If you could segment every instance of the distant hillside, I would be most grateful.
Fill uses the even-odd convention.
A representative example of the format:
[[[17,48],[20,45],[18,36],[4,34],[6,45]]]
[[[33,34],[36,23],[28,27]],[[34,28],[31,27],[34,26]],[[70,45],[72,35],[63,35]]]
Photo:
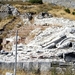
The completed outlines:
[[[1,1],[21,1],[25,2],[26,1],[30,1],[28,0],[0,0]]]
[[[51,3],[61,5],[67,7],[75,8],[75,0],[43,0],[43,3]]]
[[[45,3],[51,3],[61,5],[67,7],[75,8],[75,0],[42,0],[44,4]],[[0,0],[1,1],[21,1],[25,2],[26,1],[30,1],[28,0]]]

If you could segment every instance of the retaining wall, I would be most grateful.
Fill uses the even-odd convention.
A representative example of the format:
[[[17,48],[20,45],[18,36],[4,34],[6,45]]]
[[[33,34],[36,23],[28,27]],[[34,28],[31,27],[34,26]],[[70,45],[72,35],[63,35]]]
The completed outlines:
[[[26,71],[31,71],[36,70],[36,72],[39,68],[40,71],[47,71],[51,69],[51,62],[18,62],[17,64],[17,68],[18,70],[22,70],[22,69]],[[14,62],[0,62],[0,69],[3,69],[1,70],[5,69],[10,70],[14,70]]]
[[[52,65],[54,64],[59,66],[66,65],[66,63],[62,62],[49,62],[51,61],[48,62],[44,61],[40,62],[40,61],[33,62],[29,61],[31,62],[27,61],[29,62],[26,61],[24,62],[17,62],[17,69],[20,70],[24,70],[29,72],[34,71],[38,71],[39,70],[41,72],[45,72],[50,71],[53,66]],[[5,69],[10,70],[14,70],[14,62],[0,62],[0,69],[3,69],[1,70]]]

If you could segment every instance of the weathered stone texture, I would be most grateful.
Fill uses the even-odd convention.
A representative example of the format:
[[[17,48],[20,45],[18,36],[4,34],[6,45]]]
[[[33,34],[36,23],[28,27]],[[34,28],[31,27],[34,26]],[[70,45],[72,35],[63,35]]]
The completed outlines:
[[[30,1],[28,0],[0,0],[1,1],[21,1],[25,2],[26,1]]]
[[[45,3],[51,3],[61,5],[63,6],[75,8],[75,0],[42,0],[44,4]],[[26,1],[30,1],[28,0],[0,0],[1,1],[21,1],[25,2]]]
[[[43,0],[43,3],[51,3],[61,5],[66,7],[70,7],[75,8],[75,0]]]
[[[36,70],[36,72],[39,68],[40,71],[48,71],[51,67],[51,62],[18,62],[17,65],[17,69],[19,70],[23,69],[27,71],[32,71]],[[14,68],[14,62],[0,62],[0,69],[8,69],[13,70]]]

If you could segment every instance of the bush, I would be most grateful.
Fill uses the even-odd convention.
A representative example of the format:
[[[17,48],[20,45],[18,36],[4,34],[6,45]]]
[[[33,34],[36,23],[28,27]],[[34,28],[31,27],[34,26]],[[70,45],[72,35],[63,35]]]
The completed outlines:
[[[70,13],[70,8],[69,10],[68,8],[64,10],[65,12]]]
[[[3,47],[0,43],[0,49],[1,51]]]
[[[29,2],[33,3],[37,3],[42,4],[42,0],[29,0]]]
[[[2,18],[0,18],[0,23],[2,20]]]
[[[13,19],[15,17],[13,15],[9,15],[8,14],[7,19]]]
[[[75,12],[72,12],[73,15],[75,15]]]

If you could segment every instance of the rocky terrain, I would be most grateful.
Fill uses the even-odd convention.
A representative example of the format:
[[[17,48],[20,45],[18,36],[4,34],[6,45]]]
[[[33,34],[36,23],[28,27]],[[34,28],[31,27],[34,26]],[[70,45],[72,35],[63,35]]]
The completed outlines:
[[[66,7],[75,8],[75,0],[42,0],[43,3],[50,3],[54,4],[61,5]],[[24,1],[22,2],[30,1],[28,0],[14,0],[13,1],[14,2],[19,1]],[[10,2],[11,0],[0,0],[1,1],[6,1]]]
[[[43,0],[44,4],[46,2],[47,3],[51,3],[61,5],[67,7],[75,8],[75,4],[74,6],[75,0]]]
[[[62,18],[52,17],[52,15],[44,12],[45,13],[39,14],[40,15],[34,17],[33,27],[34,25],[38,26],[36,25],[48,26],[48,27],[42,30],[41,29],[40,27],[38,28],[33,29],[29,34],[29,36],[31,35],[33,39],[28,43],[27,44],[23,43],[19,40],[21,40],[21,38],[22,37],[18,36],[18,41],[17,48],[18,46],[17,50],[18,54],[17,53],[18,62],[20,61],[24,62],[25,61],[41,61],[42,59],[44,60],[49,59],[51,61],[62,61],[62,60],[65,62],[66,61],[74,61],[74,56],[73,59],[71,55],[69,57],[69,52],[70,53],[74,54],[74,48],[75,34],[74,36],[75,32],[75,21],[70,21],[72,20]],[[12,37],[5,38],[6,43],[4,44],[3,42],[4,48],[6,45],[7,49],[11,49],[10,52],[7,52],[3,50],[1,50],[1,53],[0,58],[1,62],[3,61],[8,62],[6,61],[11,61],[11,63],[14,59],[15,51],[15,36],[10,36]],[[25,23],[23,24],[27,25],[25,24],[31,25],[29,19],[27,18],[22,18]],[[70,59],[68,59],[68,57],[72,58]],[[65,57],[63,57],[63,54],[64,54]],[[65,58],[66,57],[66,59],[63,60],[63,59],[64,58]],[[27,40],[27,39],[28,38],[24,39]],[[53,59],[51,58],[52,56],[53,58]],[[25,34],[24,32],[23,34]],[[8,43],[8,47],[7,45]],[[5,57],[2,57],[3,56]]]
[[[30,12],[26,12],[21,14],[15,15],[15,19],[11,22],[8,23],[5,27],[1,34],[4,34],[5,32],[9,33],[4,38],[0,40],[0,44],[1,44],[3,48],[1,48],[0,53],[0,61],[1,65],[0,65],[2,69],[6,68],[10,69],[9,68],[13,69],[14,65],[15,58],[16,44],[16,33],[15,35],[16,30],[18,30],[17,45],[17,56],[18,68],[23,69],[30,70],[32,68],[38,69],[38,67],[41,71],[45,71],[50,69],[51,68],[51,64],[52,62],[56,63],[56,62],[60,64],[58,65],[62,65],[67,62],[75,62],[75,20],[72,20],[61,17],[55,17],[55,16],[51,14],[46,12],[42,12],[38,14],[37,14]],[[10,26],[14,25],[11,30],[9,30],[8,26],[12,27]],[[7,6],[10,7],[10,5]],[[13,9],[15,9],[14,7]]]

